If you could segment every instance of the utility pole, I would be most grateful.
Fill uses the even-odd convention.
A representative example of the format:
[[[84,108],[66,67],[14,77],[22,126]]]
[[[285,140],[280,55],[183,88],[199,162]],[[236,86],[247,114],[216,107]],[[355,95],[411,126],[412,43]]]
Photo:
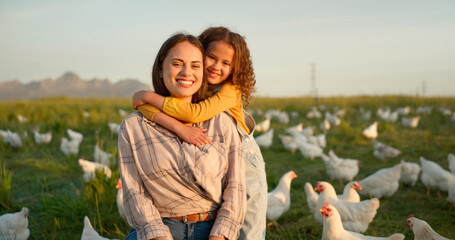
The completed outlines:
[[[311,78],[310,95],[314,98],[316,106],[318,106],[318,98],[316,84],[316,63],[312,62],[314,63],[311,63]]]
[[[423,98],[426,94],[426,81],[423,81],[422,84],[422,96]]]

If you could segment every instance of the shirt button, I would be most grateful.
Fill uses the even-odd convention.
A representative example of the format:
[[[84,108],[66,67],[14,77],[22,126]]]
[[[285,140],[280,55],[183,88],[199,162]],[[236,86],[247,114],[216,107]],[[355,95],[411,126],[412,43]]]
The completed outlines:
[[[250,155],[254,154],[254,151],[253,150],[250,150],[249,154],[252,154]]]
[[[249,137],[245,137],[245,142],[248,142],[249,141]]]

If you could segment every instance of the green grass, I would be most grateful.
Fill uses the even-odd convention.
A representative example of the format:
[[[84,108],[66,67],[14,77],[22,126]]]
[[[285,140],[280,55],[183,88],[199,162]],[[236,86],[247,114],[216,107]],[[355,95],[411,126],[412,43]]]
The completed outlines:
[[[83,173],[76,160],[81,157],[93,161],[94,144],[98,145],[117,158],[117,137],[108,130],[107,122],[120,123],[123,118],[117,111],[122,109],[132,112],[130,99],[79,99],[55,98],[31,101],[0,102],[0,130],[8,129],[22,134],[23,148],[15,149],[0,140],[0,214],[19,210],[24,206],[30,209],[29,219],[30,239],[80,239],[83,227],[83,219],[86,214],[95,228],[103,237],[124,239],[130,228],[125,220],[118,215],[115,197],[116,193],[115,185],[119,174],[116,160],[112,167],[113,177],[109,179],[99,172],[95,179],[85,183],[82,177]],[[448,169],[447,155],[455,152],[455,122],[450,121],[450,117],[439,112],[438,107],[448,107],[455,111],[455,98],[420,98],[396,96],[374,97],[318,98],[318,103],[333,114],[335,108],[347,110],[340,126],[332,127],[327,134],[327,146],[323,152],[332,150],[340,157],[361,160],[360,170],[355,179],[359,180],[380,169],[394,165],[402,159],[418,163],[420,155],[438,163],[444,168]],[[281,124],[273,119],[271,126],[276,131],[272,147],[261,150],[265,159],[269,191],[276,186],[281,175],[293,169],[299,177],[292,182],[291,207],[278,221],[278,228],[267,230],[267,239],[279,240],[298,239],[322,239],[322,225],[316,223],[307,205],[304,190],[305,181],[314,185],[317,180],[330,181],[339,193],[343,187],[338,181],[331,181],[320,158],[312,160],[303,158],[299,151],[292,154],[286,151],[277,136],[285,133],[284,129],[302,122],[305,127],[314,126],[318,135],[321,119],[306,119],[305,114],[316,104],[313,98],[256,98],[249,108],[266,111],[271,108],[289,112],[298,111],[299,117],[288,124]],[[365,234],[383,236],[398,232],[405,234],[407,239],[414,239],[412,232],[405,225],[406,216],[411,214],[426,221],[440,234],[449,238],[455,238],[455,209],[446,204],[447,193],[442,192],[439,198],[434,190],[428,196],[420,179],[414,187],[403,185],[393,196],[380,199],[381,205],[376,216]],[[411,106],[413,116],[417,107],[424,105],[434,106],[432,115],[422,114],[419,126],[415,129],[403,128],[398,120],[395,124],[379,121],[379,135],[378,140],[403,150],[403,156],[385,161],[373,158],[371,142],[361,135],[362,130],[376,119],[376,108],[389,106],[393,110],[399,107]],[[67,157],[59,150],[60,138],[66,137],[66,128],[84,133],[78,156]],[[40,132],[53,131],[53,139],[49,145],[36,145],[30,130],[39,126]],[[373,111],[371,120],[361,120],[360,108]],[[18,123],[17,113],[29,119],[26,123]],[[83,117],[82,110],[91,113],[89,118]],[[254,116],[257,122],[262,121],[262,116]]]

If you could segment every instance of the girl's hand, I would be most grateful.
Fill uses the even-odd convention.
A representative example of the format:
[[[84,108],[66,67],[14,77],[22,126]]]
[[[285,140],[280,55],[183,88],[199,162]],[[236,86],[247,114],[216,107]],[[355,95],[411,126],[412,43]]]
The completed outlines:
[[[135,92],[132,98],[133,102],[133,108],[137,110],[137,107],[146,103],[144,100],[146,95],[148,91],[142,90]]]
[[[203,133],[207,131],[207,129],[190,126],[183,125],[183,128],[179,130],[177,134],[178,134],[180,138],[187,142],[196,146],[200,146],[206,144],[210,144],[211,142],[207,135]]]
[[[224,240],[228,238],[217,236],[211,236],[210,235],[209,240]]]

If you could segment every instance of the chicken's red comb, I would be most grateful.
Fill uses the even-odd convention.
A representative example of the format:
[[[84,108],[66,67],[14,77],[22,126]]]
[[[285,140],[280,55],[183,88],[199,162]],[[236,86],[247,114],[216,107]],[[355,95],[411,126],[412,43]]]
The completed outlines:
[[[122,189],[122,183],[120,178],[119,177],[116,187],[118,189]]]
[[[406,219],[408,219],[414,217],[413,215],[409,215],[409,217],[408,215]]]
[[[320,208],[323,209],[321,208],[326,208],[330,203],[331,202],[327,202]]]

